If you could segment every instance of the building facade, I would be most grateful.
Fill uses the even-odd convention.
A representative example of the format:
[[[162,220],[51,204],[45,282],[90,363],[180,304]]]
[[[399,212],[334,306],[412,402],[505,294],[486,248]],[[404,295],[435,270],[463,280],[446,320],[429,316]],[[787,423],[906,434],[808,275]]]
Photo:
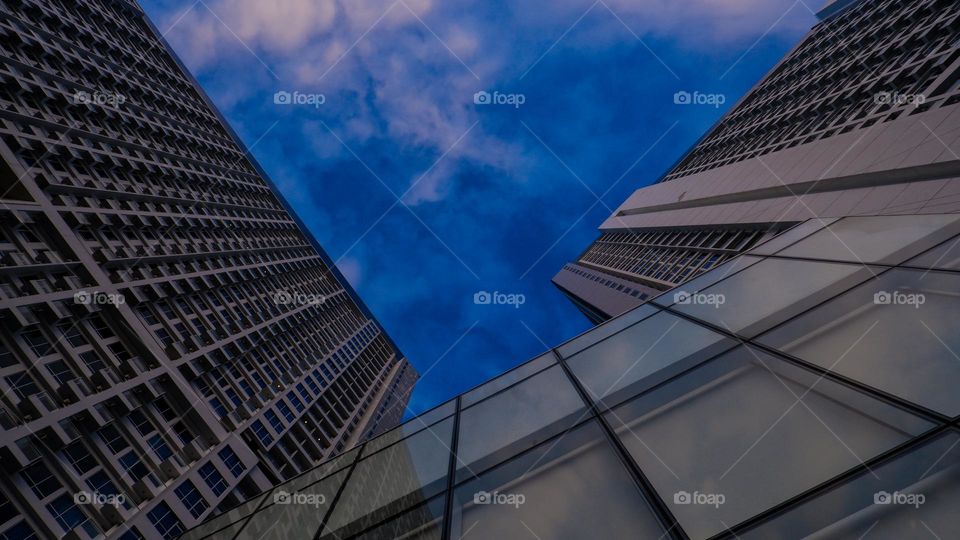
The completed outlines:
[[[960,375],[960,333],[960,214],[927,214],[808,220],[684,284],[561,345],[328,462],[188,531],[183,540],[328,540],[560,539],[567,540],[757,539],[960,538],[960,399],[955,382]]]
[[[617,314],[718,265],[788,227],[812,217],[960,212],[960,83],[960,5],[950,0],[833,0],[819,12],[820,22],[656,184],[635,191],[600,227],[600,237],[552,281],[595,322]]]
[[[309,469],[337,453],[398,423],[417,375],[171,51],[134,1],[124,0],[6,0],[0,4],[0,393],[0,538],[171,538],[216,512]]]

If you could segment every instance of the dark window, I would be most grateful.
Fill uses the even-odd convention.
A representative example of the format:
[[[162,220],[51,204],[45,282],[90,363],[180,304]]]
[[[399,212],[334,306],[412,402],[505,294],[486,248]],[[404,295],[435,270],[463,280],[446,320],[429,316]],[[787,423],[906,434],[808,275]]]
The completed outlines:
[[[194,518],[199,518],[210,506],[191,481],[187,480],[175,489],[175,493]]]
[[[163,539],[168,540],[172,540],[181,535],[184,531],[183,525],[166,503],[162,502],[148,512],[148,518],[160,534]]]
[[[228,469],[234,477],[239,477],[241,473],[245,471],[246,467],[229,445],[218,452],[218,455]]]
[[[208,462],[208,463],[199,468],[198,472],[208,486],[215,495],[220,496],[226,489],[226,483],[224,477],[219,472],[213,464]]]

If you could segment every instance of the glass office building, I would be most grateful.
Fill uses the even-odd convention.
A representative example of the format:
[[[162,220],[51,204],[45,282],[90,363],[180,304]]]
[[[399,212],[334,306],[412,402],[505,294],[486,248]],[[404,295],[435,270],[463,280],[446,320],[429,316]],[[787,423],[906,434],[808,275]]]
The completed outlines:
[[[187,532],[184,538],[288,539],[618,538],[959,538],[960,489],[960,394],[955,390],[960,371],[960,215],[906,215],[806,221],[704,274],[560,346]]]

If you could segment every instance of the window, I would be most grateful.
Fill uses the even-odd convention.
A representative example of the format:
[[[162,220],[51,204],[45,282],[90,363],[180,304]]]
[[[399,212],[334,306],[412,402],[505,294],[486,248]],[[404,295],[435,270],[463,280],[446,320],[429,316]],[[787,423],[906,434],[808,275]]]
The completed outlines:
[[[194,518],[199,518],[210,506],[191,481],[187,480],[173,490],[180,500]]]
[[[260,420],[252,422],[251,429],[261,443],[265,446],[269,446],[273,442],[273,438],[267,431],[265,427]]]
[[[0,540],[36,540],[38,537],[25,521],[21,521],[12,527],[1,533],[0,534]]]
[[[66,384],[69,381],[77,378],[76,374],[73,373],[71,369],[67,366],[65,362],[58,360],[59,361],[52,362],[46,366],[47,369],[58,383],[62,385]]]
[[[762,336],[758,340],[805,360],[952,417],[960,414],[960,395],[956,388],[956,381],[960,376],[960,362],[953,351],[960,351],[960,334],[955,329],[960,316],[960,306],[956,293],[960,288],[960,274],[935,271],[893,269]]]
[[[458,479],[480,472],[487,467],[539,443],[584,419],[585,405],[559,366],[553,366],[488,399],[466,409],[461,414],[458,453]]]
[[[591,421],[512,460],[495,468],[460,486],[454,491],[451,530],[451,538],[491,538],[517,540],[539,537],[544,539],[555,538],[663,538],[667,535],[595,422]],[[491,495],[504,497],[523,495],[523,504],[476,504],[477,499]]]
[[[277,415],[273,410],[267,410],[265,413],[265,417],[273,428],[277,434],[283,434],[284,430],[284,425]]]
[[[49,342],[40,330],[35,330],[24,331],[21,336],[35,356],[39,357],[43,357],[53,353],[53,349]]]
[[[150,447],[161,461],[168,459],[174,454],[168,445],[159,434],[150,437],[148,441]]]
[[[93,374],[105,369],[105,365],[101,358],[93,351],[89,351],[79,354],[80,358]]]
[[[741,346],[606,414],[608,421],[685,530],[693,537],[704,538],[725,531],[727,526],[740,522],[841,473],[929,429],[931,424],[906,412],[755,349]],[[685,504],[682,494],[723,495],[723,505]]]
[[[100,533],[100,529],[76,506],[71,495],[63,495],[47,505],[47,509],[55,519],[65,532],[78,528],[82,528],[90,537],[97,537]]]
[[[228,445],[218,452],[218,455],[224,464],[234,477],[239,478],[241,474],[246,470],[246,466],[242,462],[233,450]]]
[[[96,467],[97,463],[96,461],[86,448],[81,441],[76,441],[64,448],[64,454],[78,474],[82,475]]]
[[[61,484],[53,475],[47,466],[39,462],[22,470],[20,474],[39,499],[43,499],[51,495],[61,488]]]
[[[200,467],[198,471],[201,477],[215,495],[220,496],[226,489],[227,485],[223,476],[219,472],[213,464],[209,462],[201,467]]]
[[[379,452],[362,459],[354,468],[350,481],[344,489],[339,502],[334,508],[328,524],[331,530],[337,530],[349,524],[354,527],[363,528],[404,509],[411,505],[438,494],[445,489],[453,424],[453,419],[449,418],[427,429],[423,430]],[[345,537],[353,532],[353,527],[350,532],[339,535]]]
[[[129,443],[125,440],[119,431],[113,424],[109,424],[98,431],[99,436],[106,446],[115,454],[129,447]]]
[[[154,428],[144,413],[140,409],[130,412],[129,417],[131,421],[140,435],[145,436],[154,430]]]
[[[183,525],[166,503],[162,502],[147,513],[149,519],[164,540],[172,540],[181,535],[184,531]]]

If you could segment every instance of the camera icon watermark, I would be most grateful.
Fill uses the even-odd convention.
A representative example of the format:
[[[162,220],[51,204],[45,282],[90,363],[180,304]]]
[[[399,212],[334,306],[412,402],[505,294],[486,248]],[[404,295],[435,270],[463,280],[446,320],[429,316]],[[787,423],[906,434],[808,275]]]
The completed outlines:
[[[316,493],[288,492],[284,490],[278,490],[273,495],[273,502],[278,505],[292,505],[311,506],[318,508],[326,503],[326,498],[324,494]]]
[[[518,108],[526,102],[525,94],[519,93],[514,93],[508,94],[497,91],[490,92],[482,90],[473,94],[473,101],[475,105],[511,105]]]
[[[123,94],[98,91],[92,93],[84,91],[78,91],[71,97],[74,104],[106,106],[116,107],[122,105],[127,101],[127,97]]]
[[[302,93],[298,91],[289,91],[281,90],[274,93],[273,99],[274,105],[308,105],[317,108],[326,103],[326,98],[324,94],[320,93]]]
[[[903,305],[912,306],[917,309],[926,302],[925,295],[921,293],[905,293],[898,291],[879,291],[874,294],[874,304],[879,305]]]
[[[526,302],[525,295],[518,293],[513,293],[509,294],[496,291],[492,292],[484,291],[479,291],[473,294],[473,302],[477,305],[505,305],[512,306],[517,309]]]
[[[679,491],[673,494],[674,504],[681,505],[700,505],[713,506],[717,508],[725,503],[725,495],[721,494],[707,493],[702,493],[696,490],[692,493],[684,491]]]
[[[109,506],[120,507],[125,505],[126,501],[125,495],[121,494],[111,494],[95,492],[80,491],[75,493],[73,497],[75,505],[86,505]]]
[[[525,495],[516,493],[501,493],[497,491],[492,492],[482,491],[478,491],[473,496],[473,502],[477,505],[507,505],[516,508],[524,504],[526,500]]]
[[[123,294],[117,293],[107,293],[96,291],[91,291],[79,290],[74,295],[74,303],[80,305],[120,305],[125,304],[125,298]]]
[[[309,293],[304,293],[297,291],[278,290],[273,295],[273,300],[275,304],[289,306],[322,305],[328,298],[324,295]]]
[[[673,102],[677,105],[709,105],[718,108],[727,102],[725,94],[717,93],[702,93],[698,91],[690,92],[681,90],[673,94]]]
[[[692,293],[681,290],[674,293],[674,303],[680,305],[709,305],[718,308],[725,303],[725,295],[721,293],[704,293],[696,292]]]
[[[913,493],[907,493],[896,491],[892,493],[884,491],[879,491],[874,494],[874,504],[879,505],[899,505],[912,506],[918,508],[925,503],[926,499],[925,494]]]

